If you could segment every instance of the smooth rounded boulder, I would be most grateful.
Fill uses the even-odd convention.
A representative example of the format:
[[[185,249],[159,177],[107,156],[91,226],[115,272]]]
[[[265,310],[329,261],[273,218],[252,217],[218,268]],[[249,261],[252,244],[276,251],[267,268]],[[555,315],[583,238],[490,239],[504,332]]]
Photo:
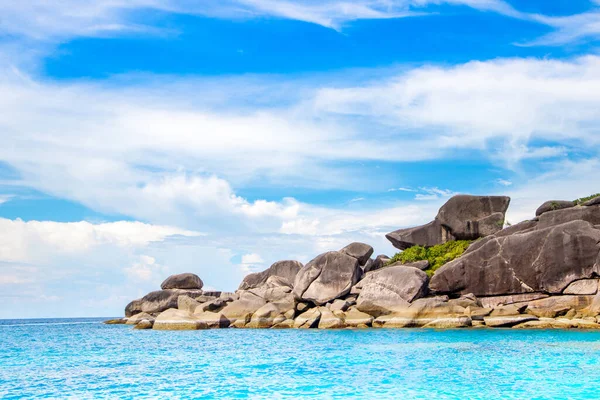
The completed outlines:
[[[374,249],[369,245],[364,243],[358,242],[353,242],[339,251],[352,257],[356,258],[361,266],[365,265],[370,258],[374,251]]]
[[[367,274],[363,280],[359,283],[361,286],[361,291],[358,297],[356,308],[360,311],[373,315],[382,315],[392,312],[398,308],[405,308],[409,306],[412,301],[424,296],[427,292],[427,286],[428,278],[426,273],[416,268],[401,266],[384,268]]]
[[[298,272],[294,284],[293,294],[296,299],[300,301],[308,301],[318,305],[322,305],[330,301],[340,297],[348,293],[352,287],[358,280],[362,272],[357,259],[340,252],[333,251],[319,255]]]
[[[243,280],[238,289],[239,290],[246,290],[256,288],[266,283],[270,277],[280,277],[291,283],[293,283],[297,274],[304,265],[298,261],[288,260],[275,262],[267,269],[261,272],[247,275]]]
[[[181,273],[183,274],[172,275],[167,278],[161,285],[161,289],[165,290],[168,289],[202,289],[203,283],[201,279],[196,275],[192,273]]]

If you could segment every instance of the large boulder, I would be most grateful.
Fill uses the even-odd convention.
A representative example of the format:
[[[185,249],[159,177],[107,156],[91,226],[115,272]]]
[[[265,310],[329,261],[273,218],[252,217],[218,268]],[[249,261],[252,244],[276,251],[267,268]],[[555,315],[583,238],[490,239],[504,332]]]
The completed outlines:
[[[503,196],[481,196],[457,195],[448,200],[440,209],[434,221],[422,226],[394,231],[385,236],[396,248],[403,250],[415,245],[432,246],[454,240],[472,240],[491,235],[501,230],[504,224],[505,214],[510,202],[510,198]]]
[[[244,320],[248,319],[259,309],[266,304],[266,301],[261,297],[247,291],[239,291],[239,299],[228,304],[220,311],[227,319],[233,323],[239,319]]]
[[[363,243],[357,242],[353,242],[339,251],[352,257],[356,258],[361,266],[365,265],[370,258],[374,251],[370,245]]]
[[[576,205],[573,201],[555,200],[551,200],[543,203],[536,211],[535,216],[539,216],[549,211],[559,210],[560,209],[571,208]]]
[[[372,315],[380,315],[392,312],[396,309],[408,307],[412,301],[424,296],[427,291],[428,276],[424,272],[416,268],[401,266],[384,268],[367,274],[364,279],[360,282],[361,290],[357,300],[357,309]]]
[[[367,263],[363,268],[364,273],[377,270],[382,268],[391,260],[389,256],[383,255],[379,255],[371,262],[373,263]]]
[[[292,284],[284,278],[277,276],[270,276],[265,283],[255,288],[250,289],[247,291],[263,298],[266,301],[272,302],[279,301],[287,297],[292,291]]]
[[[149,293],[140,299],[134,300],[127,305],[125,309],[125,316],[128,317],[143,312],[154,314],[160,313],[170,308],[178,308],[178,298],[183,295],[186,295],[193,298],[202,294],[202,290],[192,290],[170,289],[164,290],[154,291]]]
[[[538,229],[525,233],[510,235],[489,240],[484,244],[437,270],[430,283],[431,290],[440,293],[472,293],[478,296],[506,295],[533,292],[544,292],[552,294],[559,294],[575,280],[591,278],[600,273],[598,258],[600,250],[600,230],[594,228],[588,221],[574,221],[545,229]]]
[[[542,229],[578,220],[586,221],[594,225],[600,225],[600,206],[595,206],[577,206],[569,208],[545,212],[539,218],[539,222],[536,229]]]
[[[196,275],[191,273],[181,273],[183,274],[172,275],[167,278],[161,285],[161,289],[165,290],[168,289],[202,289],[203,285],[203,281]]]
[[[297,300],[313,302],[316,305],[321,305],[340,297],[348,293],[352,287],[358,280],[362,272],[357,259],[340,252],[333,251],[319,255],[298,272],[294,284],[293,294]]]
[[[280,277],[291,283],[293,283],[297,274],[303,266],[303,264],[297,261],[287,260],[276,262],[267,269],[261,272],[249,274],[245,277],[240,285],[238,290],[246,290],[258,287],[266,283],[269,278],[273,276]]]

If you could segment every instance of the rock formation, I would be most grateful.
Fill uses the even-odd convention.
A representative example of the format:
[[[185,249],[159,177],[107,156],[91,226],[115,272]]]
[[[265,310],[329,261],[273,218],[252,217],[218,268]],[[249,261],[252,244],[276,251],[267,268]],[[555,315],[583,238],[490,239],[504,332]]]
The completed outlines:
[[[394,231],[385,236],[395,247],[401,250],[417,245],[426,246],[432,246],[454,240],[471,240],[490,235],[502,229],[505,218],[505,214],[510,202],[510,198],[502,196],[479,196],[457,195],[448,200],[440,209],[434,221],[422,226]]]
[[[419,227],[399,230],[386,235],[397,248],[404,249],[417,245],[428,247],[454,240],[474,240],[463,254],[466,242],[456,257],[443,259],[446,264],[435,270],[426,259],[403,264],[383,255],[372,258],[373,248],[367,244],[355,242],[339,250],[322,253],[306,264],[290,260],[276,262],[264,271],[246,276],[235,293],[202,291],[202,279],[191,273],[168,276],[159,289],[127,304],[124,318],[105,321],[109,324],[125,323],[140,329],[173,330],[219,328],[315,328],[319,329],[419,327],[440,329],[472,327],[542,329],[551,328],[576,329],[600,329],[600,197],[575,202],[555,200],[543,203],[536,211],[536,218],[501,229],[510,198],[495,196],[455,196],[442,206],[433,222]],[[436,268],[441,265],[437,258],[430,259]],[[425,252],[436,254],[434,248]]]

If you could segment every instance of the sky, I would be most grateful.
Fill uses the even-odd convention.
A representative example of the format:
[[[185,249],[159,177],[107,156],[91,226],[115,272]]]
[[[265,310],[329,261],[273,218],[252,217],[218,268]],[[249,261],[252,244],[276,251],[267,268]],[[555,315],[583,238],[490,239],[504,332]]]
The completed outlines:
[[[600,0],[549,1],[545,0],[224,0],[220,2],[183,0],[75,0],[19,2],[0,0],[0,276],[1,318],[119,316],[128,302],[158,288],[167,275],[184,272],[198,273],[207,288],[234,291],[245,274],[265,269],[277,260],[295,259],[305,263],[322,252],[339,249],[356,240],[372,244],[376,254],[394,255],[395,250],[383,236],[390,231],[431,221],[446,199],[457,193],[512,196],[507,219],[511,224],[532,217],[537,206],[549,199],[574,199],[600,191]]]

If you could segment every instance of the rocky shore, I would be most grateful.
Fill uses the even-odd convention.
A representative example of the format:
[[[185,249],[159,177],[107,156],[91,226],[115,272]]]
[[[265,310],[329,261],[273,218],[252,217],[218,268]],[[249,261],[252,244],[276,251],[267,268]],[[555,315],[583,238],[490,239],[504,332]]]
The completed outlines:
[[[352,243],[342,249],[321,254],[305,265],[297,261],[278,261],[265,271],[246,276],[235,293],[203,291],[203,282],[198,276],[188,273],[171,276],[163,282],[160,289],[130,303],[125,307],[125,318],[109,321],[105,323],[126,323],[138,329],[174,330],[218,328],[404,328],[413,327],[436,328],[565,328],[600,329],[600,294],[598,290],[600,271],[600,196],[574,201],[548,201],[538,208],[534,219],[510,226],[504,220],[511,199],[501,196],[474,196],[460,195],[452,198],[441,208],[433,221],[422,226],[394,231],[385,236],[402,252],[390,258],[384,255],[373,257],[373,247],[363,243]],[[453,243],[465,243],[464,249]]]

